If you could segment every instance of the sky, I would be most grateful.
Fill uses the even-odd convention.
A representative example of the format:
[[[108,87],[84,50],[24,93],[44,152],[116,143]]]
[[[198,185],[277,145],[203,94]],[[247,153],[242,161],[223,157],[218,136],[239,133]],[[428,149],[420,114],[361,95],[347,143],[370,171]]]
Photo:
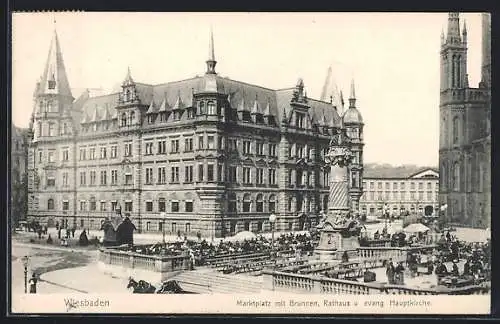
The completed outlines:
[[[94,94],[106,94],[119,87],[130,67],[134,81],[151,84],[157,84],[190,78],[204,73],[208,50],[209,30],[213,29],[218,74],[232,79],[275,89],[293,87],[299,78],[303,78],[308,97],[319,99],[329,66],[346,99],[352,78],[355,82],[358,108],[364,118],[364,163],[412,164],[430,166],[438,166],[440,39],[441,31],[447,28],[447,13],[89,13],[13,13],[12,42],[12,118],[14,125],[27,128],[33,108],[33,90],[43,71],[54,27],[57,31],[69,80],[75,99],[87,88]],[[470,87],[476,87],[480,79],[481,49],[481,18],[479,13],[460,14],[461,26],[465,17],[468,30],[468,70]]]

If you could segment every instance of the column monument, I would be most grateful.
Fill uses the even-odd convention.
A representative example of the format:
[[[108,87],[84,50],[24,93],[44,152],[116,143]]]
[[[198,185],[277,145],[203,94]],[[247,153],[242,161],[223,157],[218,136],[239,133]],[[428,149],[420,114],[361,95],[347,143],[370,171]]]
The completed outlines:
[[[350,141],[342,126],[331,139],[328,152],[325,158],[325,167],[330,167],[330,182],[328,208],[327,215],[326,213],[317,228],[320,230],[320,240],[315,252],[322,259],[338,259],[349,255],[349,251],[353,251],[359,247],[358,237],[360,233],[361,227],[358,221],[351,215],[349,206],[348,175],[348,167],[352,160],[353,156],[350,146]]]

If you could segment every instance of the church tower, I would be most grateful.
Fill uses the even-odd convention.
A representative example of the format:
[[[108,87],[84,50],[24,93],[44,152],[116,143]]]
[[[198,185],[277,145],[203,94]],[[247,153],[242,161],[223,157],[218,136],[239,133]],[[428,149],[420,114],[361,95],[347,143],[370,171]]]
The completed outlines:
[[[74,165],[75,129],[73,119],[73,97],[69,83],[59,42],[57,31],[54,32],[44,70],[33,95],[34,107],[30,124],[32,139],[28,153],[28,175],[29,179],[28,212],[29,216],[39,216],[38,221],[51,223],[57,217],[62,215],[57,215],[58,211],[62,209],[64,215],[72,214],[69,202],[73,198],[70,193],[74,184]]]

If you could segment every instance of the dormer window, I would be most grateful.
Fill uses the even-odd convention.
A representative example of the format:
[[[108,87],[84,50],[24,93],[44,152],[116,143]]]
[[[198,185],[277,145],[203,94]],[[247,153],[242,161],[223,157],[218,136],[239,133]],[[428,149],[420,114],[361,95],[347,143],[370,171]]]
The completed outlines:
[[[187,112],[187,118],[189,119],[193,119],[195,117],[194,110],[195,109],[188,109]]]
[[[173,119],[176,120],[180,120],[181,116],[181,112],[177,110],[175,111],[174,111],[173,115]]]
[[[135,118],[135,113],[136,112],[132,111],[130,113],[129,119],[129,123],[130,125],[134,124]]]
[[[198,109],[199,107],[199,114],[202,115],[200,114],[205,114],[205,106],[204,102],[199,102]]]
[[[154,117],[156,116],[153,115],[149,115],[148,118],[148,122],[149,124],[153,124],[155,119]]]
[[[210,115],[216,115],[216,106],[214,102],[213,101],[209,101],[207,105],[207,114]]]
[[[296,116],[295,121],[295,126],[298,128],[303,129],[305,125],[304,124],[305,117],[303,113],[300,113],[296,112],[295,115]]]

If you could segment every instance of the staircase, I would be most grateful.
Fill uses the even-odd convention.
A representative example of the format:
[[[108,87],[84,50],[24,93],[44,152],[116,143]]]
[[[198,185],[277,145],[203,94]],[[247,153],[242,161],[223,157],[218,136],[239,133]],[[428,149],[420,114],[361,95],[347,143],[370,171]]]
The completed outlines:
[[[191,271],[186,271],[174,277],[170,278],[170,280],[176,280],[182,288],[186,291],[194,293],[202,294],[225,293],[230,294],[253,293],[260,293],[262,284],[261,277],[256,277],[233,274],[226,275],[221,273],[214,269],[206,268],[202,268]]]

